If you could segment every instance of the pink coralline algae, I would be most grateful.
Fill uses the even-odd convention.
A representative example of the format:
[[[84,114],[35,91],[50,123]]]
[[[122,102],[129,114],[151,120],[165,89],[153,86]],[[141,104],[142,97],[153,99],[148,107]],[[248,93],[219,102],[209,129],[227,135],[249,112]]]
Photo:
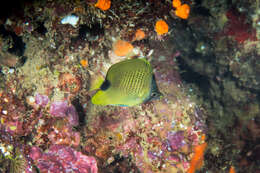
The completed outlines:
[[[78,115],[74,106],[69,106],[67,109],[66,113],[68,116],[68,120],[72,126],[77,126],[79,124],[79,120]]]
[[[48,96],[39,94],[37,93],[35,97],[35,103],[40,106],[43,107],[44,107],[48,104],[49,100]]]
[[[50,107],[50,114],[56,117],[64,117],[66,116],[66,112],[68,108],[68,102],[66,101],[55,101],[57,102],[53,102]]]
[[[78,115],[74,106],[73,105],[69,105],[67,101],[55,101],[57,102],[53,102],[50,107],[50,114],[56,117],[66,117],[71,125],[73,126],[77,126],[78,124]]]
[[[183,146],[184,145],[185,145],[184,137],[184,133],[183,131],[180,131],[176,132],[171,132],[168,134],[167,141],[169,143],[169,147],[173,150],[177,150]]]
[[[37,167],[39,168],[40,172],[45,172],[60,173],[62,172],[67,173],[71,172],[80,173],[96,173],[98,172],[97,163],[94,157],[88,156],[85,155],[80,152],[77,151],[70,147],[62,145],[52,145],[46,153],[42,153],[40,149],[36,147],[32,147],[30,152],[30,156],[34,161]]]
[[[40,148],[39,148],[35,146],[34,145],[31,149],[30,153],[30,157],[32,160],[36,160],[40,158],[42,156],[42,152],[41,152]]]

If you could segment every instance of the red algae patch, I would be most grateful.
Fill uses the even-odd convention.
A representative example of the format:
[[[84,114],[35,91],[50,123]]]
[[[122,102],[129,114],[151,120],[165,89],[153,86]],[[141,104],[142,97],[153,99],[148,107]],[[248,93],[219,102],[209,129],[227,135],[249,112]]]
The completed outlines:
[[[62,73],[59,77],[59,85],[62,90],[65,91],[73,93],[77,93],[81,87],[81,83],[80,80],[73,75],[69,73]]]

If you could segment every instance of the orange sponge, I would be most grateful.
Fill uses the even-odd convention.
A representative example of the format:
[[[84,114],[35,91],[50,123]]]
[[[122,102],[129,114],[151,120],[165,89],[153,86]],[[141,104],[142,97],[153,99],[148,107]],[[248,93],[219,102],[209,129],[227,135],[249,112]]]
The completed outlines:
[[[126,41],[121,40],[117,40],[114,44],[113,46],[113,50],[116,55],[119,56],[125,56],[133,50],[133,45],[130,43]]]
[[[156,23],[155,27],[155,31],[156,31],[158,35],[162,35],[167,33],[168,31],[168,24],[163,20],[158,20]]]
[[[186,4],[184,4],[178,7],[177,8],[175,12],[175,15],[183,19],[187,19],[189,15],[190,11],[190,7]]]
[[[235,168],[232,166],[231,165],[229,172],[230,173],[236,173]]]
[[[97,7],[101,9],[101,10],[105,10],[104,11],[109,9],[111,5],[111,0],[98,0],[96,4],[95,3],[95,7]]]
[[[205,142],[199,145],[195,146],[194,150],[194,154],[191,161],[190,166],[190,167],[187,172],[188,173],[194,173],[196,170],[201,168],[203,164],[204,156],[204,152],[207,146],[207,143]]]
[[[181,5],[181,1],[179,0],[173,0],[172,3],[173,7],[176,8],[180,7]]]
[[[138,40],[136,41],[141,40],[145,38],[145,32],[141,29],[137,29],[135,33],[135,37],[134,35],[133,41],[135,41]]]

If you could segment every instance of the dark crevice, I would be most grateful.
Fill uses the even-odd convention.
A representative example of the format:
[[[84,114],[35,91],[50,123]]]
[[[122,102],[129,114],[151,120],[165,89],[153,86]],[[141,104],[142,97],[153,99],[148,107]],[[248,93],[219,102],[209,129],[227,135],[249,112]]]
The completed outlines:
[[[96,23],[97,24],[93,24],[90,28],[88,25],[80,25],[79,28],[79,33],[78,38],[84,40],[90,41],[94,41],[98,40],[99,37],[104,35],[104,29],[100,24]]]
[[[22,41],[22,37],[17,36],[14,32],[9,31],[5,29],[3,25],[1,25],[0,28],[0,35],[4,38],[2,39],[7,39],[9,36],[12,40],[12,44],[11,42],[12,45],[8,49],[7,51],[12,54],[19,56],[22,56],[24,54],[25,46],[26,46],[24,42]]]
[[[86,123],[85,118],[85,114],[83,106],[81,104],[79,99],[77,98],[73,100],[72,103],[76,110],[78,114],[79,120],[79,126],[85,126]]]
[[[182,79],[186,82],[188,83],[192,83],[198,86],[202,92],[206,97],[206,95],[209,91],[210,84],[209,79],[207,76],[204,76],[196,72],[190,67],[188,65],[181,57],[177,59],[179,68],[180,68],[180,71],[185,71],[180,74]]]
[[[47,29],[44,25],[44,22],[38,22],[38,26],[37,24],[38,27],[34,30],[41,35],[43,35],[43,36],[47,33]]]

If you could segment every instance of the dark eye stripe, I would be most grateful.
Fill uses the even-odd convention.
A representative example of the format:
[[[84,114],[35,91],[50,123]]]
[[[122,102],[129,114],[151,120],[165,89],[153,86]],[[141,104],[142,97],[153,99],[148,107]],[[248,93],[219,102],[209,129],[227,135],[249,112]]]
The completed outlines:
[[[108,89],[110,87],[111,83],[106,79],[102,84],[100,88],[100,89],[104,91]]]

